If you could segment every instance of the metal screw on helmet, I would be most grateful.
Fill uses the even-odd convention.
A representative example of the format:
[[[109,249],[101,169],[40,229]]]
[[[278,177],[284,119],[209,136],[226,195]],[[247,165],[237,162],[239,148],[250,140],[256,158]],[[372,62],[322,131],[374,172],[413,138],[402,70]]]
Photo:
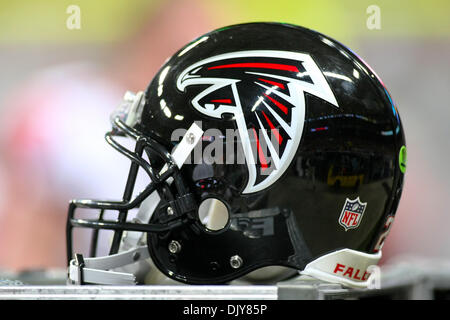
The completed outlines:
[[[173,208],[169,206],[168,208],[167,206],[167,214],[169,215],[173,215],[174,213],[174,212]]]
[[[168,248],[170,253],[174,254],[178,253],[181,249],[181,245],[178,241],[174,240],[172,240],[169,244]]]
[[[193,133],[189,133],[186,137],[186,139],[189,144],[193,144],[195,140],[195,135]]]
[[[237,269],[241,267],[243,263],[243,261],[241,257],[237,255],[230,257],[230,264],[232,268]]]

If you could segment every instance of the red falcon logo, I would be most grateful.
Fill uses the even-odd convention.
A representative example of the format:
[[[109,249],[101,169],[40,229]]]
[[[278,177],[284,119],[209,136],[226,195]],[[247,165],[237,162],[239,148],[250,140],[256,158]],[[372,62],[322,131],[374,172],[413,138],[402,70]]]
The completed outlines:
[[[243,193],[252,193],[265,189],[279,179],[289,166],[297,150],[302,134],[305,115],[305,102],[304,93],[307,92],[328,102],[338,108],[337,102],[324,76],[312,58],[307,54],[286,51],[266,50],[232,52],[211,57],[198,62],[183,70],[177,80],[177,88],[183,92],[188,86],[195,95],[191,102],[193,107],[206,116],[220,119],[225,114],[229,114],[236,121],[249,173],[249,178]]]

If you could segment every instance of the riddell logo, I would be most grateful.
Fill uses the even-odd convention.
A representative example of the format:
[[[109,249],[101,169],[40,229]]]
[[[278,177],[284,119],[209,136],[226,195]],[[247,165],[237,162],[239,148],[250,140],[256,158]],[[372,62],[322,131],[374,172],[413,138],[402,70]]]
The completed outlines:
[[[363,272],[362,270],[353,268],[354,267],[344,265],[344,264],[337,263],[335,267],[333,272],[338,275],[349,278],[349,279],[361,281],[365,281],[369,278],[370,274],[366,271]]]

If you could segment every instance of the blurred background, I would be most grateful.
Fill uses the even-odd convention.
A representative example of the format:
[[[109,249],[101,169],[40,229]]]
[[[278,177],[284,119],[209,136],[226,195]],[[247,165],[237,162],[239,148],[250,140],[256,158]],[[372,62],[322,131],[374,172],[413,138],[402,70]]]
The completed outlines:
[[[450,194],[450,170],[446,161],[450,158],[450,34],[450,1],[374,0],[309,1],[295,0],[146,0],[93,1],[89,0],[26,0],[14,1],[0,0],[0,269],[19,271],[28,269],[65,267],[65,224],[68,200],[72,198],[121,198],[129,163],[104,143],[103,135],[110,128],[109,114],[117,106],[126,90],[143,90],[166,59],[189,41],[213,29],[232,24],[255,21],[272,21],[292,23],[313,29],[332,37],[348,46],[365,60],[384,81],[399,109],[405,129],[408,149],[408,165],[405,188],[394,225],[383,249],[383,263],[406,255],[450,259],[450,216],[446,201]]]

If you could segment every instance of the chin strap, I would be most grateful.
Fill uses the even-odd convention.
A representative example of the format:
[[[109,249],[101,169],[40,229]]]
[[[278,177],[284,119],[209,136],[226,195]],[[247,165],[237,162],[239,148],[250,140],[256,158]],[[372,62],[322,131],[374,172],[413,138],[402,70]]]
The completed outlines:
[[[68,276],[70,284],[84,284],[120,285],[133,285],[137,284],[136,277],[133,273],[118,272],[109,270],[132,264],[142,260],[148,258],[149,254],[147,246],[142,246],[116,254],[108,256],[91,258],[86,258],[84,259],[82,255],[77,254],[75,259],[70,260]]]

